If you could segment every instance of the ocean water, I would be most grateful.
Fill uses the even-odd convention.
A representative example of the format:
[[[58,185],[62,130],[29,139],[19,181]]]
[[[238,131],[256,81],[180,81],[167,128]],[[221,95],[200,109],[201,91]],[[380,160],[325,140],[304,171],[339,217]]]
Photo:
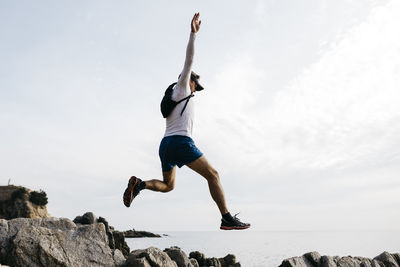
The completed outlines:
[[[132,250],[146,248],[152,246],[162,249],[173,246],[178,246],[188,254],[192,251],[198,250],[206,255],[206,257],[222,257],[228,254],[235,254],[237,259],[241,263],[243,267],[266,267],[279,266],[283,259],[295,256],[299,256],[311,251],[318,251],[321,255],[340,256],[361,256],[373,258],[384,251],[392,253],[400,253],[400,231],[376,231],[338,232],[334,231],[330,232],[273,232],[251,231],[214,231],[210,232],[172,232],[158,233],[168,235],[161,238],[141,238],[127,239],[128,244]]]

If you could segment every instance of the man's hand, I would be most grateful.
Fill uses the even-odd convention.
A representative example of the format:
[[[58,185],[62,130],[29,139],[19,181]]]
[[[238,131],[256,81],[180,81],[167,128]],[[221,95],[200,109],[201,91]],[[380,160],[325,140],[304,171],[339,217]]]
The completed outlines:
[[[191,22],[191,32],[193,33],[197,33],[199,31],[201,23],[201,20],[199,20],[199,15],[200,15],[199,13],[195,13]]]

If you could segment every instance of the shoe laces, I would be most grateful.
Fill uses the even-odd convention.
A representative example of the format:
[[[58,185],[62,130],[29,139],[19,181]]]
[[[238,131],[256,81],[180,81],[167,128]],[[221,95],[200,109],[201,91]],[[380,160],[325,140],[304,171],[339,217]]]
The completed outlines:
[[[240,222],[241,222],[239,218],[236,216],[240,214],[240,212],[238,213],[236,213],[233,217],[234,220]]]

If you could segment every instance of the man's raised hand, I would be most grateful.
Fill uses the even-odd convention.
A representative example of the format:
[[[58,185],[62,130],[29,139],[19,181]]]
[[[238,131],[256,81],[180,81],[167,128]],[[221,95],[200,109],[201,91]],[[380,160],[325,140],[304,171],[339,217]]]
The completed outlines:
[[[200,14],[199,13],[195,13],[192,19],[191,24],[191,32],[196,33],[199,31],[201,23],[201,19],[200,21],[199,18]]]

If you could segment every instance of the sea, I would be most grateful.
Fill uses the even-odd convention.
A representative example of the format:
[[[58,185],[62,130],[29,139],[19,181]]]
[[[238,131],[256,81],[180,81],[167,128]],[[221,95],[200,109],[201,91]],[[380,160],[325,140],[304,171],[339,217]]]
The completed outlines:
[[[310,231],[288,232],[248,231],[219,231],[183,232],[159,232],[162,238],[126,238],[127,242],[131,250],[147,248],[153,246],[162,249],[168,248],[172,246],[179,246],[188,256],[191,251],[199,251],[203,253],[208,257],[223,257],[229,254],[234,254],[243,267],[278,267],[284,259],[296,256],[300,256],[308,252],[317,251],[322,255],[337,256],[360,256],[372,258],[380,254],[385,251],[392,253],[400,253],[400,231],[332,231],[326,232],[322,231],[314,232]]]

